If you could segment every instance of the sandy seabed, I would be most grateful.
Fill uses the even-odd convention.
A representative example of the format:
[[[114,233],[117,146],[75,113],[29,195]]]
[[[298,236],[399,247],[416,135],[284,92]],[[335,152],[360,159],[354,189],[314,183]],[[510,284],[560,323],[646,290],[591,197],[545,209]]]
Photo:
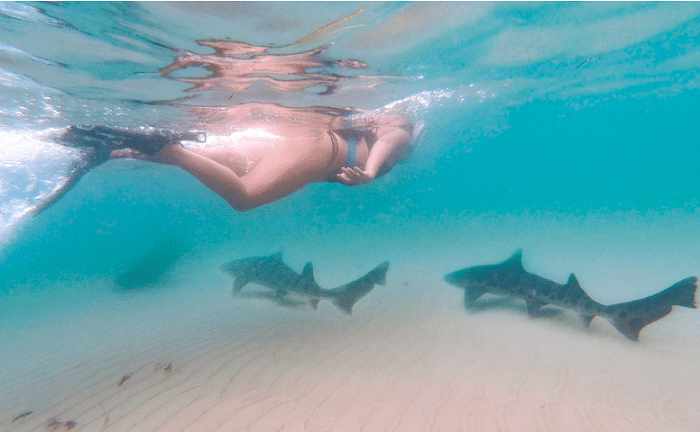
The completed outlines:
[[[610,260],[576,260],[597,238],[580,229],[578,245],[569,256],[551,248],[552,268],[544,264],[543,252],[566,231],[550,230],[545,242],[533,243],[544,231],[509,236],[507,224],[501,224],[503,244],[488,241],[489,235],[473,236],[468,247],[456,238],[431,247],[430,242],[406,241],[402,259],[392,255],[387,286],[379,287],[359,302],[349,318],[324,301],[318,311],[283,308],[267,301],[231,297],[229,278],[217,272],[215,260],[204,261],[207,271],[189,275],[176,285],[121,292],[103,280],[82,282],[45,291],[32,298],[7,296],[3,301],[0,370],[0,431],[430,431],[694,431],[700,429],[700,339],[700,311],[676,307],[671,315],[643,330],[639,343],[628,341],[604,320],[596,317],[590,329],[583,329],[575,314],[548,307],[536,320],[528,317],[524,303],[485,295],[474,312],[464,311],[461,291],[442,282],[445,272],[472,265],[496,262],[512,253],[510,246],[532,245],[531,259],[525,247],[526,269],[564,282],[575,264],[584,289],[605,278]],[[343,276],[329,273],[334,258],[309,248],[291,263],[298,270],[305,259],[314,261],[318,282],[326,286],[344,283],[372,269],[373,254],[341,264]],[[654,271],[646,261],[634,267],[622,260],[617,273],[636,274],[630,284],[645,280],[660,290],[673,284],[676,270]],[[661,255],[679,241],[660,232],[648,238],[632,240],[600,234],[621,249],[640,241],[653,242]],[[695,219],[676,235],[687,239],[696,226]],[[675,260],[657,258],[653,259],[660,267]],[[606,247],[605,254],[615,254],[616,247]],[[658,239],[667,237],[668,245],[660,245]]]

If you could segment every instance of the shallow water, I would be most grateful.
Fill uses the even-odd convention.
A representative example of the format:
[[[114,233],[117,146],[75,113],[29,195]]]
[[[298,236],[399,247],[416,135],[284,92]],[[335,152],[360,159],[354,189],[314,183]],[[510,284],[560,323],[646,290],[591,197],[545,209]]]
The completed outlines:
[[[603,320],[586,331],[566,312],[531,321],[519,303],[487,298],[477,314],[465,313],[460,292],[442,281],[443,274],[467,266],[498,262],[523,247],[525,269],[561,283],[573,272],[590,295],[605,305],[648,296],[700,271],[700,178],[698,62],[700,58],[700,6],[696,3],[311,3],[1,3],[0,14],[0,311],[3,380],[1,429],[44,430],[49,418],[74,419],[82,430],[234,430],[223,410],[228,402],[248,430],[301,430],[298,421],[308,430],[439,430],[446,427],[483,430],[553,430],[564,424],[575,430],[690,430],[700,422],[694,390],[700,382],[696,364],[699,313],[681,308],[643,331],[638,345],[627,341]],[[274,204],[242,214],[178,169],[129,160],[111,161],[89,173],[65,198],[33,220],[26,213],[65,179],[66,168],[79,154],[52,142],[51,131],[74,124],[200,128],[214,136],[235,131],[236,121],[221,122],[227,108],[252,102],[297,107],[349,107],[400,113],[428,124],[414,158],[368,186],[349,188],[336,184],[314,184]],[[297,272],[310,260],[321,286],[336,286],[360,276],[381,262],[391,261],[386,287],[377,287],[347,318],[323,302],[319,311],[282,309],[273,303],[230,297],[230,278],[217,269],[224,261],[279,251]],[[122,375],[143,372],[142,390],[114,387]],[[149,375],[144,372],[171,360],[180,375]],[[459,415],[460,396],[484,409]],[[149,382],[166,378],[178,382],[167,390]],[[650,377],[671,357],[675,369]],[[92,405],[81,402],[99,390],[105,396]],[[615,409],[593,406],[601,393]],[[125,402],[126,393],[146,398],[132,406]],[[365,406],[390,394],[392,403]],[[421,391],[438,395],[434,406]],[[589,385],[568,377],[587,376]],[[12,423],[18,414],[33,413]]]

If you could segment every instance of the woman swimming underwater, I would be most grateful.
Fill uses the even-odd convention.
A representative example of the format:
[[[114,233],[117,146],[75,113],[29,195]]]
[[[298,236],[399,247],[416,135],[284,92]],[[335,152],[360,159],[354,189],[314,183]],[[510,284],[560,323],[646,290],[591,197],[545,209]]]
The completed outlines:
[[[423,123],[413,124],[400,115],[373,115],[367,112],[353,111],[352,116],[339,110],[289,109],[274,105],[247,104],[233,108],[224,117],[228,119],[250,118],[240,114],[264,111],[267,118],[262,129],[259,123],[245,125],[235,122],[237,132],[217,136],[216,142],[205,145],[206,135],[201,132],[188,132],[178,133],[162,129],[131,129],[103,126],[70,126],[56,140],[63,145],[84,149],[83,156],[74,167],[68,181],[33,211],[36,216],[59,200],[91,169],[113,158],[136,158],[158,163],[176,166],[186,171],[228,202],[234,210],[246,211],[280,199],[314,182],[336,182],[351,186],[365,184],[387,173],[396,164],[409,159],[423,131]]]

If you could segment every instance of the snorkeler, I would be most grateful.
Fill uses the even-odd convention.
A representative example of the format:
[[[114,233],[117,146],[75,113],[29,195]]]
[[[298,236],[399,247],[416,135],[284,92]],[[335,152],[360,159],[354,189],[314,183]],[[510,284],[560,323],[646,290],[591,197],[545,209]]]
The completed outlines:
[[[65,195],[88,171],[113,158],[133,158],[180,167],[228,202],[234,210],[246,211],[280,199],[313,182],[336,182],[351,186],[365,184],[387,173],[395,164],[408,160],[423,130],[423,123],[412,124],[400,116],[393,115],[369,120],[366,114],[361,120],[353,122],[346,117],[336,116],[320,127],[310,128],[289,122],[262,133],[258,130],[242,139],[221,140],[215,145],[188,145],[205,142],[207,138],[203,132],[185,132],[181,133],[153,128],[137,130],[104,126],[71,126],[57,139],[63,145],[84,149],[84,155],[73,168],[69,180],[34,210],[34,215],[41,213]]]

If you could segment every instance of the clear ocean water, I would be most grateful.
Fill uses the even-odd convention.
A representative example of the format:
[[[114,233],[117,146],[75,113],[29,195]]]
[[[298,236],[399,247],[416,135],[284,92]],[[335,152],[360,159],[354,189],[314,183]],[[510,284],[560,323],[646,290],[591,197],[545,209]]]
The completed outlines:
[[[605,304],[648,296],[700,270],[700,2],[642,3],[394,3],[330,2],[238,3],[0,2],[0,322],[5,350],[0,365],[14,377],[6,389],[19,389],[19,382],[58,358],[69,364],[73,354],[89,358],[95,347],[111,344],[128,353],[136,333],[97,336],[103,329],[148,319],[142,308],[156,308],[160,318],[187,310],[177,299],[189,302],[216,294],[230,302],[230,280],[217,269],[225,260],[284,251],[286,261],[297,270],[312,260],[322,285],[342,284],[383,261],[391,260],[387,291],[421,281],[420,295],[412,291],[401,301],[453,295],[455,313],[462,313],[460,294],[441,280],[446,272],[477,264],[496,263],[523,247],[526,269],[563,283],[573,271],[586,290]],[[246,213],[238,213],[193,178],[177,169],[133,160],[113,160],[91,172],[55,206],[33,219],[26,213],[65,179],[66,169],[78,154],[54,143],[50,133],[73,124],[215,129],[218,109],[252,102],[290,107],[350,107],[395,110],[427,124],[424,138],[411,160],[371,184],[352,189],[338,184],[314,184],[282,200]],[[26,404],[6,416],[10,420],[40,398],[38,391],[61,394],[59,383],[14,391]],[[697,328],[681,326],[657,338],[671,340],[699,335]],[[249,323],[279,307],[250,301]],[[295,64],[293,59],[318,49],[314,64]],[[216,44],[250,48],[239,53],[215,49]],[[262,67],[289,58],[287,70]],[[372,297],[363,300],[365,314],[372,314]]]

